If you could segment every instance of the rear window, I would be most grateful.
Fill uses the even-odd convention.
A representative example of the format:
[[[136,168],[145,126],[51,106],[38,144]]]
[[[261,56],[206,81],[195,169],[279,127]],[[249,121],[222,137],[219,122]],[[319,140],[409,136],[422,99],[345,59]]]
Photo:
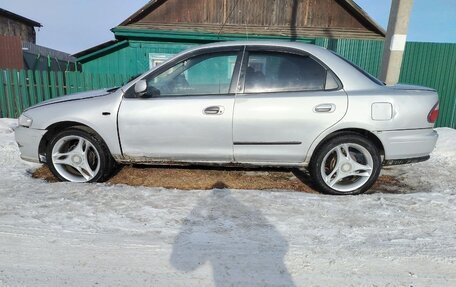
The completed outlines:
[[[245,80],[245,93],[281,92],[294,91],[319,91],[329,89],[338,89],[338,84],[326,69],[310,57],[286,53],[270,52],[250,52],[248,58],[248,63]]]

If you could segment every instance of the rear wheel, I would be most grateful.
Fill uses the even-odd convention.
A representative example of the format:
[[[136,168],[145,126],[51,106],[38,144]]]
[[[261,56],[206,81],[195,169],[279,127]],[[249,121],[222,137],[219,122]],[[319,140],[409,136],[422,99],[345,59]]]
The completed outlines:
[[[311,175],[317,187],[321,192],[326,193],[340,195],[351,195],[363,193],[369,189],[375,182],[379,175],[381,167],[381,160],[379,152],[376,146],[366,138],[355,134],[339,135],[331,139],[322,145],[316,152],[312,159],[309,167]]]
[[[100,182],[106,180],[111,173],[114,165],[114,161],[103,141],[97,135],[81,129],[74,128],[70,128],[59,133],[53,138],[47,148],[46,154],[47,160],[47,164],[52,173],[61,181],[80,182]]]

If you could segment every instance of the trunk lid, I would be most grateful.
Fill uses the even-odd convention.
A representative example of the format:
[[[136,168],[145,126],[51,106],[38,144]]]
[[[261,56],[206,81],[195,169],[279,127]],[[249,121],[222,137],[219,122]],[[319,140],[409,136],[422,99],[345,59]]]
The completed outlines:
[[[432,88],[417,85],[405,84],[395,84],[397,85],[387,86],[390,88],[398,90],[406,90],[423,91],[429,91],[436,92],[436,90]]]

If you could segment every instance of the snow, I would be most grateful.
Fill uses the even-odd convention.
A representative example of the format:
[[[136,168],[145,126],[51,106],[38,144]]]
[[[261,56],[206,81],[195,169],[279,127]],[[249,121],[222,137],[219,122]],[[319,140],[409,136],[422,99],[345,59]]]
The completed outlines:
[[[409,188],[399,187],[391,192],[341,197],[297,192],[237,190],[186,191],[158,188],[133,187],[122,185],[53,183],[31,178],[30,172],[39,165],[20,161],[18,148],[14,141],[15,120],[0,118],[0,286],[303,286],[456,286],[456,211],[455,206],[456,130],[444,128],[437,129],[440,136],[436,149],[428,162],[388,168],[382,173],[398,177]]]

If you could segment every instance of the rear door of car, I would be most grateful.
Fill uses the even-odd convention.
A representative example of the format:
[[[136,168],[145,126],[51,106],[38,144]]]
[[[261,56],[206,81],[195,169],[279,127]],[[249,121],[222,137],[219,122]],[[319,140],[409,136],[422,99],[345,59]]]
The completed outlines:
[[[205,50],[170,64],[147,76],[148,90],[153,89],[155,95],[146,97],[135,95],[134,86],[127,91],[119,109],[118,122],[120,140],[124,157],[133,161],[174,161],[197,162],[233,162],[232,133],[232,121],[234,101],[234,92],[237,84],[242,55],[244,46]]]
[[[247,48],[243,61],[241,69],[240,81],[236,95],[233,122],[233,140],[234,158],[236,162],[245,163],[288,163],[293,164],[302,163],[311,144],[318,135],[341,119],[347,110],[348,99],[339,80],[328,67],[314,57],[299,50],[272,47],[252,46]]]

